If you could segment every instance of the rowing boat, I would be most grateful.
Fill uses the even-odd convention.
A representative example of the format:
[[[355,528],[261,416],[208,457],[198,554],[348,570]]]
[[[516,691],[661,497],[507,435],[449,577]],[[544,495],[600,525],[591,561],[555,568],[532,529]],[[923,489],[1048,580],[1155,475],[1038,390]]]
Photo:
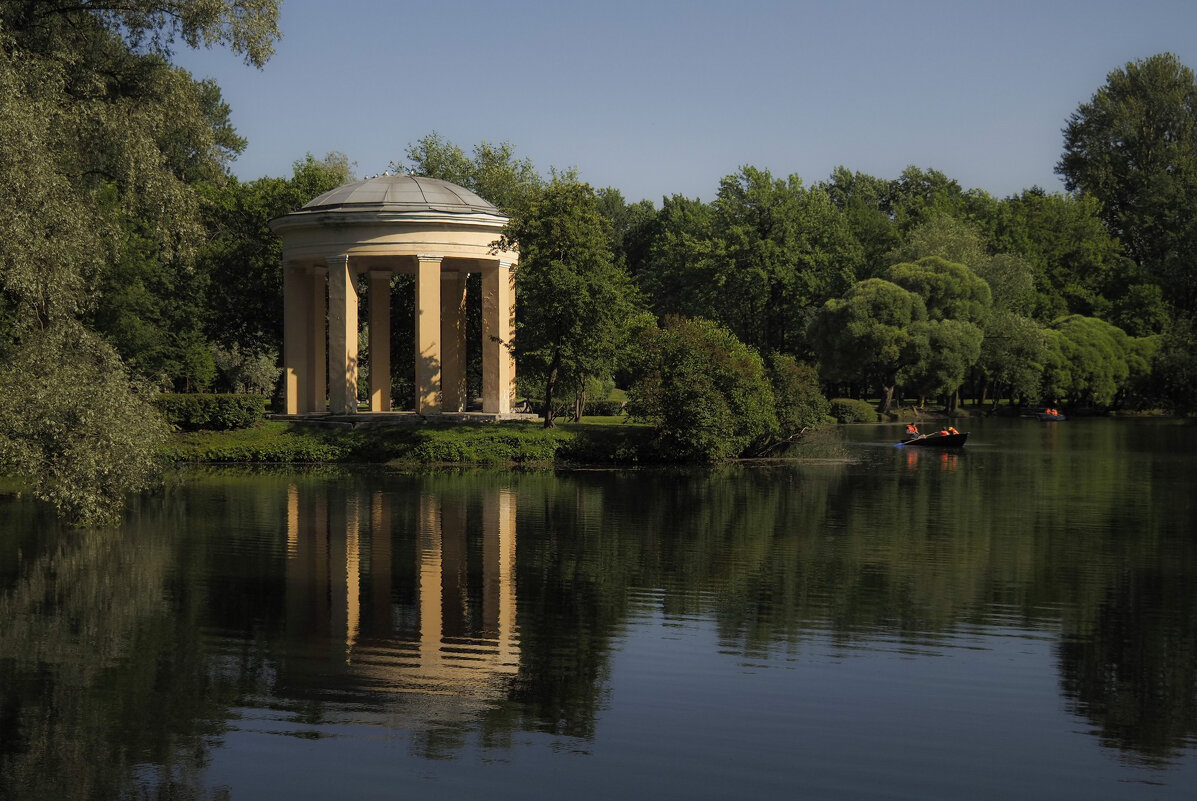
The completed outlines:
[[[952,448],[964,446],[969,433],[944,434],[935,433],[906,439],[899,443],[899,445],[925,447],[937,447]]]

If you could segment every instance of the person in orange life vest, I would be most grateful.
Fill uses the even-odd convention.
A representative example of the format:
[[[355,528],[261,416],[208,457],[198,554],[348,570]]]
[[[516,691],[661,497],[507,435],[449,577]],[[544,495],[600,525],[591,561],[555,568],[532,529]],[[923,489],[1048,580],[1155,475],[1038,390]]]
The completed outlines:
[[[947,430],[947,433],[954,435],[958,434],[959,433],[954,427],[950,426],[949,426]]]
[[[916,424],[906,424],[906,434],[913,436],[918,436],[919,432],[918,428]]]

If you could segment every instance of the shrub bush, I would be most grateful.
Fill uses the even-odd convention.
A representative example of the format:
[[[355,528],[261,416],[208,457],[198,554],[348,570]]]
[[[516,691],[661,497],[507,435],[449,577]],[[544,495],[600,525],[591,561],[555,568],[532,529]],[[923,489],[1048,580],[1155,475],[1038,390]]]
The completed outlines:
[[[845,398],[831,399],[831,415],[840,423],[869,422],[877,422],[879,417],[872,404],[865,401]]]
[[[624,402],[613,400],[607,400],[597,401],[588,401],[584,407],[583,416],[618,416],[624,413]]]
[[[629,408],[633,416],[650,424],[656,431],[656,447],[661,457],[672,461],[715,462],[742,454],[753,442],[778,430],[773,397],[761,357],[726,329],[713,322],[700,319],[669,318],[663,327],[642,332],[641,350],[629,396]]]
[[[161,394],[154,399],[154,404],[172,426],[182,431],[213,430],[231,430],[251,427],[263,418],[268,397],[261,395],[235,394]]]
[[[830,411],[830,405],[820,389],[817,371],[811,366],[800,363],[792,356],[774,352],[767,361],[767,372],[774,395],[781,438],[788,437],[807,427],[812,427],[821,423]]]

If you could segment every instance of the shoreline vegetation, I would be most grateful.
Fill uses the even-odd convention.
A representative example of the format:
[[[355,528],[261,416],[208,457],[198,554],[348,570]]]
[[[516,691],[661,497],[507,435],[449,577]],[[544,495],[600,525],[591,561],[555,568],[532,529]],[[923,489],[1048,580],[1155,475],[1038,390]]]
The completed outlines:
[[[547,430],[539,422],[455,423],[351,429],[326,428],[281,421],[263,421],[252,427],[226,431],[174,432],[160,448],[160,456],[177,467],[192,464],[374,464],[438,466],[548,466],[601,465],[628,466],[679,464],[652,451],[653,427],[625,417],[584,417],[581,422],[561,422]],[[960,409],[950,417],[941,410],[924,410],[905,406],[893,414],[862,419],[854,417],[831,418],[793,443],[785,458],[820,458],[831,445],[828,434],[840,425],[859,423],[930,421],[986,416],[1017,416],[1019,408]],[[1093,415],[1111,418],[1166,415],[1158,411],[1151,413]]]

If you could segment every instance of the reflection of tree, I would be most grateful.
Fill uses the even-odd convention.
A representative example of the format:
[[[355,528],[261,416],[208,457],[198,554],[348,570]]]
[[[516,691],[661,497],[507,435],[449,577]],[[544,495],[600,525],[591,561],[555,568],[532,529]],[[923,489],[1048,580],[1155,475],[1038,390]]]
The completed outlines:
[[[0,603],[0,797],[16,799],[117,798],[142,792],[183,799],[196,796],[206,748],[204,738],[219,732],[223,718],[209,705],[219,694],[188,638],[178,639],[171,608],[164,591],[173,555],[168,529],[160,519],[143,526],[135,519],[120,531],[66,532],[25,504],[5,503],[6,532],[30,532],[20,545],[24,557],[15,576],[6,576]]]
[[[1088,448],[1070,449],[1073,428],[1026,429],[1037,460],[1015,450],[907,460],[899,450],[890,465],[790,462],[696,470],[303,475],[294,473],[193,476],[163,504],[145,503],[121,533],[63,533],[24,504],[5,503],[0,558],[0,796],[52,797],[68,783],[112,796],[135,780],[188,793],[198,787],[206,749],[232,706],[267,705],[301,737],[347,713],[406,731],[416,753],[428,758],[448,757],[473,743],[502,749],[522,730],[583,739],[597,736],[614,642],[650,596],[665,617],[714,619],[722,648],[753,656],[783,649],[798,653],[814,632],[846,646],[885,637],[914,647],[974,627],[1001,626],[1066,632],[1059,653],[1063,692],[1109,744],[1151,760],[1166,760],[1197,732],[1197,599],[1190,587],[1196,547],[1185,539],[1193,508],[1141,489],[1166,483],[1154,453],[1167,448],[1174,431],[1104,425],[1083,432]]]
[[[1128,570],[1108,589],[1091,630],[1066,634],[1059,647],[1065,695],[1074,701],[1079,712],[1097,723],[1104,744],[1124,749],[1132,749],[1149,762],[1166,762],[1177,756],[1183,743],[1190,742],[1197,732],[1197,598],[1190,579],[1164,567]],[[1191,549],[1184,564],[1194,564]]]
[[[967,466],[968,454],[947,460],[925,459],[888,469],[784,464],[692,472],[641,472],[628,479],[600,473],[564,477],[589,506],[606,511],[589,560],[601,560],[610,576],[626,575],[629,585],[660,589],[660,610],[669,616],[714,615],[725,647],[751,654],[798,644],[809,631],[825,631],[838,642],[864,641],[886,634],[914,647],[968,626],[1014,625],[1035,630],[1057,630],[1061,620],[1078,636],[1061,650],[1065,686],[1085,700],[1078,708],[1095,717],[1112,744],[1148,755],[1181,746],[1193,731],[1194,598],[1183,594],[1188,572],[1161,581],[1157,565],[1175,546],[1192,515],[1143,491],[1145,477],[1160,469],[1154,455],[1168,450],[1176,430],[1106,425],[1064,435],[1049,429],[1030,429],[1031,445],[1051,458],[1028,459],[1026,453],[995,454],[989,467],[1003,479]],[[1193,556],[1169,557],[1175,564],[1194,565]],[[1097,678],[1118,677],[1113,687]],[[607,587],[601,597],[621,597]],[[1057,438],[1040,445],[1035,436]]]

